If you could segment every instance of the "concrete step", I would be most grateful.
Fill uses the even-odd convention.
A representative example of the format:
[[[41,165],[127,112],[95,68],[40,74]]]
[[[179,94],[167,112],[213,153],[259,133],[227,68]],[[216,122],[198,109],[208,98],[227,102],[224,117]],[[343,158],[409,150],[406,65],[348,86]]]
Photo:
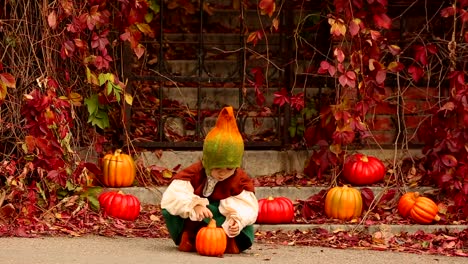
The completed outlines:
[[[242,167],[251,177],[256,177],[268,175],[272,175],[276,173],[287,173],[302,172],[304,168],[311,156],[313,150],[245,150]],[[148,151],[141,152],[139,158],[146,168],[153,165],[165,168],[171,169],[180,165],[180,168],[184,168],[200,160],[202,156],[202,151],[164,150],[159,150],[154,152]],[[394,161],[400,161],[406,157],[410,157],[414,158],[423,157],[420,149],[397,150],[389,149],[362,149],[358,151],[367,155],[376,156],[388,164],[393,164]]]
[[[379,232],[387,232],[393,234],[405,233],[412,234],[421,231],[428,233],[436,232],[441,230],[451,232],[468,229],[468,225],[452,224],[454,225],[441,225],[437,224],[431,225],[424,225],[414,224],[410,225],[392,224],[374,224],[368,225],[359,223],[341,224],[330,223],[318,224],[309,224],[280,224],[276,225],[258,224],[254,225],[256,232],[271,232],[282,231],[286,232],[303,231],[308,231],[316,229],[324,229],[330,232],[337,232],[341,231],[352,232],[358,232],[372,234]],[[281,196],[288,197],[294,201],[299,200],[304,200],[313,195],[328,187],[288,187],[256,187],[256,195],[258,199],[265,198],[272,196],[276,197]],[[163,193],[166,187],[154,187],[150,188],[136,187],[129,187],[127,188],[118,188],[125,193],[137,196],[143,204],[159,204]],[[406,191],[418,191],[422,193],[436,190],[430,187],[418,187],[420,188],[409,189]],[[380,187],[369,187],[374,193],[376,197],[386,189]]]
[[[382,224],[372,225],[348,224],[291,224],[269,225],[263,225],[255,224],[254,227],[256,231],[282,231],[286,232],[299,231],[307,231],[317,229],[324,229],[330,232],[336,233],[341,231],[373,234],[377,232],[387,232],[393,234],[397,234],[404,233],[413,234],[420,231],[427,233],[431,233],[439,231],[444,231],[448,232],[461,231],[468,229],[468,225],[460,225],[456,224],[452,225],[440,225],[436,224],[432,225],[422,225],[418,224],[410,225],[392,225]]]
[[[267,198],[271,196],[276,197],[280,196],[287,197],[293,201],[300,200],[305,200],[311,196],[316,194],[329,187],[299,187],[285,186],[283,187],[256,187],[256,195],[257,199]],[[161,186],[159,187],[135,187],[119,188],[122,192],[134,195],[139,198],[140,202],[143,204],[160,204],[163,193],[167,187]],[[408,189],[408,191],[416,191],[423,193],[435,190],[433,187],[420,187],[416,188]],[[382,187],[369,187],[373,192],[375,197],[377,197],[386,190]],[[363,187],[359,188],[358,189],[365,188]]]

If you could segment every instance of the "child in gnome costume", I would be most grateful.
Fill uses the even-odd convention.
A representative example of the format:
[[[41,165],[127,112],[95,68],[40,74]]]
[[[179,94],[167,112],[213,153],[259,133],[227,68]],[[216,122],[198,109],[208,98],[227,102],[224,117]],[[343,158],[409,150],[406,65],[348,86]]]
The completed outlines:
[[[251,247],[254,239],[253,225],[258,215],[258,202],[254,193],[254,185],[252,180],[245,171],[240,168],[244,150],[244,143],[238,129],[232,107],[224,107],[219,114],[216,125],[207,135],[204,142],[202,161],[195,163],[176,174],[162,197],[161,204],[162,212],[171,237],[181,251],[195,251],[195,240],[198,230],[206,225],[211,218],[215,219],[218,226],[223,228],[228,238],[226,253],[231,254],[239,253]]]

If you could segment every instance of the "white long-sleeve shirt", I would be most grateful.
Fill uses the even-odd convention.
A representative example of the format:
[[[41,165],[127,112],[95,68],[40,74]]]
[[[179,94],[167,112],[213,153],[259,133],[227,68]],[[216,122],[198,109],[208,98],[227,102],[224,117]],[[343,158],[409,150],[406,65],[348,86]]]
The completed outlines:
[[[189,218],[193,221],[197,221],[195,214],[195,206],[200,205],[207,206],[209,203],[209,199],[195,194],[195,190],[190,181],[178,179],[177,178],[172,181],[163,194],[161,202],[161,208],[166,209],[170,214],[179,216],[183,218]],[[220,200],[219,209],[220,213],[226,217],[225,222],[221,225],[228,235],[229,234],[228,229],[230,221],[236,221],[239,226],[239,233],[245,227],[255,223],[258,213],[258,202],[254,192],[243,190],[238,194]],[[238,235],[238,233],[231,236],[229,237],[234,237]]]

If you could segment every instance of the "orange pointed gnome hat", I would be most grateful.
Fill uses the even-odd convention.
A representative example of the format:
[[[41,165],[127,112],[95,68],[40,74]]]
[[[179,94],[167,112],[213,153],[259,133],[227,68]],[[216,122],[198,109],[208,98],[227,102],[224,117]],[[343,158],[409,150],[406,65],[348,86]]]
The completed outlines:
[[[213,168],[236,168],[241,166],[244,150],[244,141],[238,129],[232,106],[229,106],[222,109],[218,117],[215,127],[211,129],[205,138],[203,148],[203,154],[202,163],[207,173],[210,173]]]

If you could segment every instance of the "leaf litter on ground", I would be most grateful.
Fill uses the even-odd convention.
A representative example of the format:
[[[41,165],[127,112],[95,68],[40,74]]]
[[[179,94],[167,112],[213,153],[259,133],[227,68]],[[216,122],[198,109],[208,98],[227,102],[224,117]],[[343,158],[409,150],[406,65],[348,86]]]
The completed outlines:
[[[385,225],[381,225],[382,227],[379,231],[369,234],[365,232],[354,232],[342,230],[330,231],[323,228],[313,228],[306,230],[285,231],[281,230],[271,231],[256,231],[255,236],[255,243],[272,244],[290,246],[315,246],[337,248],[346,248],[380,250],[387,250],[420,254],[427,254],[468,257],[468,229],[457,231],[439,231],[432,233],[426,233],[419,231],[413,234],[406,233],[394,234],[385,229]],[[64,212],[47,217],[19,218],[11,219],[9,223],[0,223],[0,237],[6,237],[10,236],[21,237],[66,236],[73,237],[88,235],[96,235],[108,237],[118,236],[125,237],[170,238],[159,205],[142,205],[141,213],[135,221],[122,220],[110,217],[100,212],[96,212],[84,205],[74,214],[70,213],[75,208],[69,208],[70,212]],[[340,220],[331,220],[318,215],[315,223],[345,223]]]

